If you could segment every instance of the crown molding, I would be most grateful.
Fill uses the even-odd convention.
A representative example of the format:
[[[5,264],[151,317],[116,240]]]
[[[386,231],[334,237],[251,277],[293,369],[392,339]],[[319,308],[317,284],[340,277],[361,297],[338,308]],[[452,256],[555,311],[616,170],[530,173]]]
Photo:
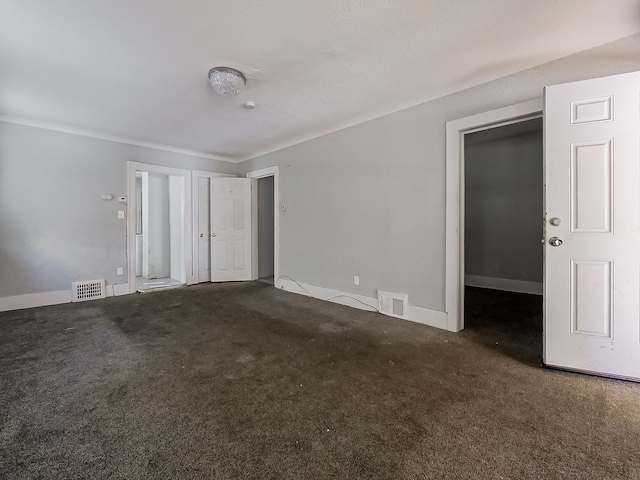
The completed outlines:
[[[38,128],[75,135],[120,143],[135,146],[159,150],[203,158],[231,163],[239,163],[246,160],[214,155],[200,151],[180,148],[162,144],[106,134],[99,132],[72,127],[59,124],[30,119],[22,117],[9,115],[0,115],[0,122],[9,123]]]

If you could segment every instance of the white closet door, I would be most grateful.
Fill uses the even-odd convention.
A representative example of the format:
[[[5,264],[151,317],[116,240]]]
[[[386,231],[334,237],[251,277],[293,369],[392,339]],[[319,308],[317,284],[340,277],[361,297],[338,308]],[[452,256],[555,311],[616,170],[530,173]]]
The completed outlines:
[[[252,280],[251,260],[252,244],[251,219],[252,197],[252,180],[245,178],[211,178],[211,282]]]

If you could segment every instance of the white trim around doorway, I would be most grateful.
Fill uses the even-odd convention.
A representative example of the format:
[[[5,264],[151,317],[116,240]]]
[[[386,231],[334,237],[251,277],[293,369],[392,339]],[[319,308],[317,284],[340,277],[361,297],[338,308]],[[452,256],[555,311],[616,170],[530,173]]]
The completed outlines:
[[[263,178],[272,176],[274,179],[274,286],[279,287],[280,255],[280,214],[279,177],[279,166],[274,166],[268,168],[247,172],[246,177],[256,180]],[[258,229],[257,220],[257,213],[255,210],[252,215],[252,232],[253,237],[252,242],[252,277],[255,281],[258,277],[258,242],[257,235]]]
[[[447,330],[455,332],[464,329],[464,180],[464,134],[490,129],[540,117],[543,110],[543,98],[537,98],[532,100],[452,121],[446,122],[446,220],[445,243],[446,247],[445,262],[445,305],[447,316]]]

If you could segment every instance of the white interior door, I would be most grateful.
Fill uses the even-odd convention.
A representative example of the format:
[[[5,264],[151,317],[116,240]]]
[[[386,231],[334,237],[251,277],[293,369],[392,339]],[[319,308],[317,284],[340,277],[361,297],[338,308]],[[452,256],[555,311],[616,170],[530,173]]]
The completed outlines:
[[[197,187],[198,216],[197,220],[198,224],[198,237],[197,241],[198,255],[198,282],[207,282],[211,280],[211,267],[210,254],[211,250],[210,207],[210,178],[206,177],[197,177],[198,184]]]
[[[544,361],[548,366],[618,377],[640,379],[640,172],[638,166],[640,155],[640,72],[549,87],[545,88],[545,206],[546,210],[544,312]]]
[[[252,180],[247,178],[211,178],[211,282],[252,280],[252,230],[251,225],[252,201]]]

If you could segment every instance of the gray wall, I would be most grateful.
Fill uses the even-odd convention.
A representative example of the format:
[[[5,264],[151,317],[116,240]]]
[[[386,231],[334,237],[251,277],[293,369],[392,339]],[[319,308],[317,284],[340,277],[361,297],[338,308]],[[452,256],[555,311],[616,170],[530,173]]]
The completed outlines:
[[[274,275],[274,179],[272,176],[258,179],[257,182],[258,190],[257,194],[258,202],[258,273],[259,278],[270,277]]]
[[[110,283],[121,283],[127,279],[125,221],[117,220],[118,201],[103,201],[100,194],[126,195],[126,160],[173,167],[233,174],[280,165],[280,198],[288,210],[280,215],[281,273],[302,282],[374,297],[377,288],[408,293],[411,305],[444,311],[445,122],[540,96],[545,85],[631,71],[640,70],[640,39],[638,35],[581,53],[242,163],[237,165],[175,153],[0,122],[0,297],[70,289],[71,281],[104,278]],[[125,276],[115,276],[118,266],[125,266]],[[360,287],[353,286],[353,274],[360,275]]]
[[[105,278],[108,284],[127,282],[126,246],[126,221],[117,219],[117,211],[125,208],[115,200],[105,201],[100,198],[102,194],[127,195],[127,160],[180,168],[204,170],[235,174],[237,165],[185,155],[13,124],[0,121],[0,297],[71,289],[71,281]],[[124,276],[116,276],[116,267],[125,267]]]
[[[636,35],[534,68],[359,125],[244,162],[240,166],[240,173],[280,165],[280,202],[287,204],[287,211],[280,215],[281,273],[308,284],[374,297],[377,289],[409,293],[409,304],[444,312],[445,296],[445,122],[542,96],[543,86],[617,73],[640,70],[640,37]],[[360,286],[353,286],[353,275],[360,275]]]
[[[484,277],[542,283],[543,278],[542,247],[540,240],[543,236],[543,149],[542,130],[521,135],[505,137],[482,142],[465,144],[465,274]]]

